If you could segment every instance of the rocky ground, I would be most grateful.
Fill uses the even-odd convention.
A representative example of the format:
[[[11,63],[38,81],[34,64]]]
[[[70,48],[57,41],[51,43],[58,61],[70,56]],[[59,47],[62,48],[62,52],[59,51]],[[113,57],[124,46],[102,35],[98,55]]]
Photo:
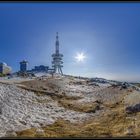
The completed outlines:
[[[140,128],[140,91],[138,85],[135,85],[127,83],[123,83],[115,81],[111,81],[99,78],[85,78],[69,76],[54,76],[53,78],[50,76],[45,77],[30,78],[24,79],[18,78],[6,79],[0,79],[0,137],[128,137],[139,136]]]

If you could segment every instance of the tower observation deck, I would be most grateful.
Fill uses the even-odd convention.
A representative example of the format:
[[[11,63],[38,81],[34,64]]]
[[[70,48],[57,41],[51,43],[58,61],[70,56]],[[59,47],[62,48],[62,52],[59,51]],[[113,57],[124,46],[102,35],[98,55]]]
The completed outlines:
[[[59,51],[59,42],[58,31],[56,34],[56,39],[55,48],[55,52],[56,53],[52,54],[53,61],[52,62],[52,67],[54,68],[54,72],[57,73],[64,75],[63,74],[62,69],[63,65],[63,61],[62,60],[63,54],[60,54]]]

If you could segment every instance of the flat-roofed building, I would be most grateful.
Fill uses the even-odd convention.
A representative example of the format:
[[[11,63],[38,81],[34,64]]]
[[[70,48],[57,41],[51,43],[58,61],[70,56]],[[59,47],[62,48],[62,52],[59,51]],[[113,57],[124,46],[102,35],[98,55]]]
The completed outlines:
[[[20,72],[27,72],[27,70],[28,62],[25,60],[24,60],[20,62]]]
[[[1,62],[0,65],[0,73],[3,74],[11,74],[12,70],[12,68],[5,63],[3,62]]]
[[[35,66],[34,69],[30,70],[33,72],[48,72],[49,66],[39,65],[41,66]]]

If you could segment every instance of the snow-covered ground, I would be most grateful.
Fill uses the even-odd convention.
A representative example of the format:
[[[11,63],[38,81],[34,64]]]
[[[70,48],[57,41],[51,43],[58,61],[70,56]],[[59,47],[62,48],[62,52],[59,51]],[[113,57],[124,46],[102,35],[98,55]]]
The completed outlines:
[[[68,120],[72,122],[81,121],[91,116],[92,114],[83,113],[79,113],[74,111],[68,110],[62,107],[58,106],[57,102],[53,101],[49,96],[38,96],[33,93],[26,90],[21,89],[13,85],[0,84],[0,137],[4,136],[5,135],[7,131],[18,131],[32,127],[40,127],[41,124],[45,125],[54,123],[58,118],[63,118],[64,120]]]
[[[78,112],[71,110],[65,108],[59,105],[57,101],[52,99],[49,95],[44,95],[38,96],[33,92],[28,91],[16,86],[18,84],[24,81],[28,81],[35,80],[34,78],[24,78],[14,77],[9,79],[7,78],[0,78],[0,137],[4,136],[10,131],[19,131],[33,127],[39,127],[54,123],[58,119],[62,119],[67,120],[71,122],[81,122],[88,119],[92,117],[98,116],[102,110],[100,110],[95,113],[86,113]],[[88,81],[84,79],[76,78],[64,76],[62,77],[57,76],[52,79],[48,79],[49,84],[53,84],[54,88],[56,87],[60,89],[59,91],[54,94],[60,94],[64,92],[66,96],[81,97],[74,102],[80,104],[88,103],[96,101],[100,101],[103,103],[115,103],[122,100],[124,97],[125,104],[134,105],[140,101],[140,92],[135,90],[132,94],[128,94],[124,91],[127,91],[127,88],[123,90],[120,86],[118,87],[112,87],[112,83],[116,83],[100,78],[92,79],[89,84]],[[38,87],[40,86],[48,86],[48,84],[42,85],[44,81],[36,80],[36,83],[40,82]],[[38,85],[31,85],[36,87]],[[49,74],[49,78],[52,76]]]

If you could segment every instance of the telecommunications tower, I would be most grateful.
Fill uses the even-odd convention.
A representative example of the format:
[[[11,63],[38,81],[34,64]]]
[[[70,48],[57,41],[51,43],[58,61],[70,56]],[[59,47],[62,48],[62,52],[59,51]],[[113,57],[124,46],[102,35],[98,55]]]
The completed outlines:
[[[57,73],[61,74],[62,76],[63,74],[62,70],[63,64],[62,66],[63,62],[62,60],[63,54],[60,54],[59,51],[59,44],[58,35],[58,31],[56,34],[56,39],[55,48],[55,52],[56,53],[52,54],[53,61],[52,62],[52,67],[54,68],[54,72]]]

